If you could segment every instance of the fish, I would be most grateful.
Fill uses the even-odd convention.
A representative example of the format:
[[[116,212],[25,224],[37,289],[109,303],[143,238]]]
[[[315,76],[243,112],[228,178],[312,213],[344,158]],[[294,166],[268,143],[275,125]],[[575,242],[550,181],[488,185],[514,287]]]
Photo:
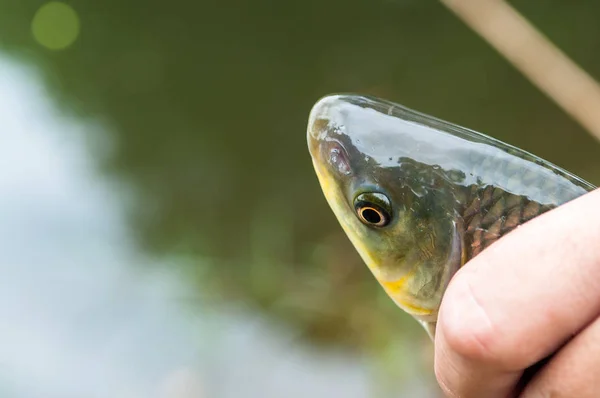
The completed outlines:
[[[325,198],[343,230],[376,279],[396,305],[416,319],[433,339],[441,300],[452,277],[461,267],[499,239],[529,220],[597,188],[585,180],[539,157],[486,135],[436,118],[383,99],[355,94],[333,94],[321,98],[310,111],[307,132],[308,147],[316,174]]]

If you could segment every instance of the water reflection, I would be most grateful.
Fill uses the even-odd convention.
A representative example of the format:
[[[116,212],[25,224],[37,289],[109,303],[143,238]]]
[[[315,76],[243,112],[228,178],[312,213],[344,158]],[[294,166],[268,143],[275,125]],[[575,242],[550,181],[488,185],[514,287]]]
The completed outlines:
[[[95,148],[111,149],[101,125],[93,122],[83,123],[57,110],[48,97],[35,73],[2,57],[0,63],[0,213],[1,271],[0,286],[0,393],[6,397],[162,397],[166,398],[209,397],[292,397],[371,396],[374,391],[370,359],[341,352],[311,351],[298,342],[297,332],[271,323],[243,307],[212,307],[198,298],[197,286],[189,284],[181,270],[187,267],[181,258],[151,258],[136,249],[125,215],[132,196],[126,185],[104,178],[97,170],[88,144],[91,139]],[[422,385],[430,380],[415,378],[415,382],[402,386],[407,396],[416,397],[431,394]]]

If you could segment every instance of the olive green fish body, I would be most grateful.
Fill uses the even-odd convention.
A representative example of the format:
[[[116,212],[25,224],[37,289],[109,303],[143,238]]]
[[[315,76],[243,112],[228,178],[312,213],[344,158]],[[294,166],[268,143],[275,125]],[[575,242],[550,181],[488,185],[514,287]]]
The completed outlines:
[[[438,309],[447,284],[458,268],[516,227],[539,215],[592,190],[594,186],[564,170],[533,155],[484,135],[419,113],[390,102],[362,96],[338,95],[323,98],[312,108],[307,136],[314,167],[327,200],[347,235],[384,289],[398,305],[417,319],[432,333],[436,322]]]

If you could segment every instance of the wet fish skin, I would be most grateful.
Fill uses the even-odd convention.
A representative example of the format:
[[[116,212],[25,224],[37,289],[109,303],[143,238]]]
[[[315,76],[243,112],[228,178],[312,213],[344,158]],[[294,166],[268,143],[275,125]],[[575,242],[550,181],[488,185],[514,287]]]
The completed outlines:
[[[477,132],[425,115],[388,101],[357,95],[332,95],[322,99],[313,107],[309,119],[307,139],[315,170],[326,198],[342,227],[373,274],[391,298],[403,309],[415,317],[433,337],[440,302],[449,281],[457,270],[487,247],[520,225],[595,188],[584,180],[536,156]]]

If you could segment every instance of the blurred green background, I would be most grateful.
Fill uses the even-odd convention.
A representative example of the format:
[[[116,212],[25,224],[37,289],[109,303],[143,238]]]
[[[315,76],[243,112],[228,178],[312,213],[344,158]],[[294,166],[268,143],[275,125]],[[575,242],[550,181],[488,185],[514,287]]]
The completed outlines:
[[[152,260],[136,266],[143,275],[147,268],[177,275],[199,295],[181,301],[195,315],[194,302],[217,313],[238,307],[298,334],[293,344],[324,353],[342,352],[368,362],[372,387],[365,396],[417,396],[402,391],[415,378],[432,388],[422,396],[436,396],[431,366],[431,347],[423,330],[385,297],[339,228],[320,191],[306,147],[305,130],[309,109],[319,97],[334,92],[355,92],[379,96],[493,136],[541,156],[596,184],[600,183],[600,145],[438,2],[423,0],[326,0],[280,1],[269,0],[69,1],[66,6],[28,0],[0,0],[0,50],[24,69],[35,71],[63,116],[102,127],[80,130],[87,154],[116,189],[129,192],[123,201],[131,245]],[[600,76],[600,3],[596,1],[521,1],[510,2],[591,75]],[[271,383],[268,372],[261,374],[265,387]],[[215,392],[206,396],[226,396]]]

